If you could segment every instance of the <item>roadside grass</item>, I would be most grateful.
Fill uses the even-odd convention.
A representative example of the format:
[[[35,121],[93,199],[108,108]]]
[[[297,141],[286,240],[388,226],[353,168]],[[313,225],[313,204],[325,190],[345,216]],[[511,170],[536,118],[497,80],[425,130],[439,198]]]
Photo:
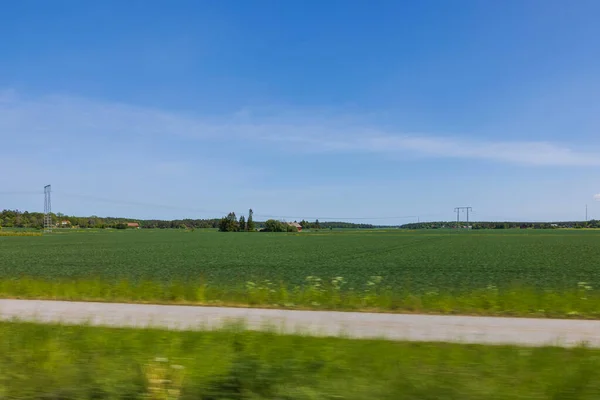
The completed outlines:
[[[18,231],[4,230],[0,230],[0,237],[24,237],[42,236],[44,235],[40,232],[26,231]]]
[[[103,279],[46,280],[28,277],[0,279],[0,297],[7,298],[168,304],[211,305],[245,307],[354,311],[479,315],[557,318],[600,319],[600,292],[583,281],[571,290],[544,290],[517,286],[501,288],[490,286],[477,290],[458,291],[432,290],[424,292],[412,292],[386,286],[384,278],[377,276],[370,277],[360,288],[347,288],[343,277],[337,277],[326,280],[310,275],[302,285],[293,286],[268,280],[247,283],[243,286],[221,286],[201,281],[176,281],[165,283],[149,280],[130,281],[125,279],[114,281]]]
[[[178,332],[153,329],[131,329],[2,322],[0,326],[0,397],[8,399],[170,399],[174,400],[259,399],[301,400],[318,399],[420,399],[581,399],[598,399],[600,395],[600,350],[583,346],[567,349],[552,347],[531,348],[433,343],[417,343],[309,337],[262,332],[250,332],[234,326],[214,331]]]

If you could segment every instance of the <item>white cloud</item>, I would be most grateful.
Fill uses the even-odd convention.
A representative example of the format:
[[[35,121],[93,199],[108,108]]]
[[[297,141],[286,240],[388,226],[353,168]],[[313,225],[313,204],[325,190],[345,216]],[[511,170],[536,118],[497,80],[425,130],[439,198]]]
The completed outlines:
[[[600,166],[600,152],[585,151],[562,144],[548,142],[469,140],[465,138],[423,134],[407,134],[399,128],[398,132],[379,128],[376,123],[356,122],[349,123],[345,116],[316,118],[312,115],[305,118],[298,112],[285,112],[281,116],[255,117],[251,109],[243,109],[227,118],[193,115],[115,103],[102,103],[79,98],[53,96],[34,99],[23,99],[12,91],[4,91],[0,105],[0,137],[11,139],[35,151],[36,147],[59,143],[57,150],[68,145],[72,149],[95,145],[113,146],[125,143],[132,145],[173,138],[184,140],[214,141],[228,143],[234,140],[257,142],[263,147],[272,146],[288,151],[315,153],[363,153],[398,156],[483,160],[512,164],[536,166]],[[172,166],[165,169],[180,168]]]
[[[474,159],[489,160],[514,164],[545,166],[600,166],[600,153],[589,153],[573,150],[568,147],[546,142],[496,142],[470,141],[463,139],[413,135],[393,135],[377,134],[369,136],[355,137],[351,141],[326,143],[329,147],[342,149],[359,150],[381,153],[405,152],[426,157]]]
[[[594,200],[596,201],[600,201],[600,194],[597,194],[593,196]]]

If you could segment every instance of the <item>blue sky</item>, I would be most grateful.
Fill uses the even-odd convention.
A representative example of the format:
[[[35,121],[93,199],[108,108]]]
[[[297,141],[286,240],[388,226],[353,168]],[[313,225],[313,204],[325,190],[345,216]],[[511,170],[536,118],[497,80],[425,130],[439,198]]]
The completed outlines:
[[[99,2],[23,0],[4,4],[0,20],[0,208],[43,209],[42,186],[53,184],[53,210],[69,214],[150,218],[213,217],[229,211],[244,212],[251,206],[259,217],[341,219],[394,224],[423,220],[453,219],[455,206],[472,206],[474,220],[583,220],[587,203],[590,217],[600,218],[600,203],[593,200],[600,191],[600,26],[598,1],[375,1],[107,1]]]

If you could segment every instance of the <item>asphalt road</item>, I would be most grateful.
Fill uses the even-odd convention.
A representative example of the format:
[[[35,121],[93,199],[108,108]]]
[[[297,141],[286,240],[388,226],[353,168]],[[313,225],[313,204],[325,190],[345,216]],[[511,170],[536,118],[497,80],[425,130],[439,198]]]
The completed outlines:
[[[552,345],[573,346],[586,342],[589,346],[600,347],[600,321],[455,316],[356,313],[352,312],[305,311],[238,308],[181,306],[128,304],[0,299],[0,320],[15,319],[40,322],[59,322],[71,324],[87,323],[93,325],[128,327],[156,327],[180,330],[214,329],[230,323],[243,321],[246,328],[256,330],[269,329],[284,333],[296,333],[323,336],[343,336],[355,338],[383,338],[391,340],[459,342],[466,343],[495,344],[510,344],[532,346]]]

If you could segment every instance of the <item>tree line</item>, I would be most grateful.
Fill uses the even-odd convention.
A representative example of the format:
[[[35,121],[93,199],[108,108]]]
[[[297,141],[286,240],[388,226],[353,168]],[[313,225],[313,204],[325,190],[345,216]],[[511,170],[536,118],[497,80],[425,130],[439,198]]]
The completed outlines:
[[[249,210],[248,216],[241,216],[237,218],[233,212],[222,218],[201,219],[149,220],[131,219],[119,217],[104,217],[92,216],[86,217],[68,216],[61,213],[52,213],[51,216],[53,225],[61,227],[61,222],[66,221],[65,227],[94,228],[123,228],[128,222],[137,222],[143,229],[203,229],[210,228],[228,231],[252,231],[256,230],[277,231],[286,231],[292,228],[286,223],[272,219],[265,221],[254,221],[252,210]],[[565,228],[600,228],[600,221],[596,220],[589,221],[545,222],[469,222],[470,229],[542,229]],[[2,210],[0,214],[0,227],[42,229],[44,225],[44,214],[39,212],[32,212],[16,210]],[[333,221],[322,222],[318,220],[312,221],[302,220],[298,222],[303,229],[368,229],[390,227],[379,225]],[[456,228],[456,221],[440,221],[436,222],[425,222],[404,224],[398,227],[405,229],[441,229]],[[461,222],[460,227],[466,226],[466,222]]]
[[[83,228],[100,228],[115,227],[120,224],[131,222],[131,220],[120,218],[114,218],[110,217],[102,218],[95,216],[85,217],[67,216],[59,213],[50,214],[53,226],[60,226],[63,221],[65,222],[64,226],[77,226]],[[14,210],[4,210],[0,212],[0,227],[15,228],[27,228],[40,229],[44,227],[44,214],[39,212],[33,212]]]
[[[253,211],[251,208],[249,211],[247,221],[244,215],[240,216],[239,221],[237,218],[235,212],[230,212],[227,216],[222,218],[219,222],[218,227],[220,231],[225,232],[256,231],[256,225],[253,219]]]
[[[231,213],[227,216],[222,218],[200,219],[186,219],[164,220],[153,219],[145,220],[116,217],[100,217],[96,216],[82,217],[65,215],[61,213],[50,213],[53,226],[67,228],[71,227],[100,229],[107,228],[121,229],[127,227],[127,223],[134,222],[138,223],[142,229],[202,229],[211,228],[226,231],[253,231],[257,230],[280,231],[295,230],[287,224],[273,219],[262,221],[254,221],[253,211],[249,210],[248,216],[236,217],[235,213]],[[44,225],[44,214],[40,212],[32,212],[16,210],[2,210],[0,214],[0,227],[42,229]],[[366,229],[373,228],[373,225],[365,224],[356,224],[345,222],[326,222],[301,220],[299,224],[305,229],[361,228]]]
[[[600,228],[600,221],[596,220],[586,221],[540,222],[469,222],[468,227],[475,230],[482,229],[547,229],[570,228]],[[401,225],[400,228],[405,229],[444,229],[457,228],[457,221],[449,222],[430,222],[412,223]],[[461,222],[458,226],[460,228],[464,228],[467,226],[466,222]]]
[[[377,226],[372,224],[358,223],[345,222],[337,221],[329,221],[321,222],[317,219],[313,222],[308,221],[303,219],[299,223],[303,229],[371,229],[385,226]]]
[[[298,228],[294,225],[274,219],[269,219],[263,222],[254,222],[253,217],[253,210],[250,208],[247,219],[243,215],[237,218],[235,212],[231,212],[219,221],[219,230],[223,232],[245,232],[258,230],[266,232],[297,232]],[[338,222],[334,221],[321,223],[317,218],[313,223],[303,219],[300,222],[294,221],[295,224],[299,224],[303,230],[308,229],[318,230],[321,229],[347,228],[360,229],[371,229],[377,227],[370,224],[358,224],[346,222]]]
[[[268,231],[282,231],[293,230],[288,224],[272,219],[265,221],[254,221],[252,209],[247,216],[236,217],[234,212],[225,217],[208,219],[142,220],[117,217],[103,217],[93,216],[85,217],[69,216],[59,213],[51,214],[53,224],[60,226],[61,222],[66,221],[65,227],[94,228],[121,228],[129,222],[138,222],[141,228],[152,229],[202,229],[211,228],[226,231],[253,231],[257,229],[262,229]],[[587,221],[545,222],[469,222],[470,229],[541,229],[566,228],[600,228],[600,221],[596,220]],[[28,228],[39,229],[43,228],[44,220],[44,213],[13,210],[2,210],[0,214],[0,227]],[[302,220],[298,222],[303,229],[369,229],[386,226],[330,221],[326,222]],[[399,227],[405,229],[433,229],[456,228],[456,221],[439,221],[404,224]],[[460,227],[466,226],[466,222],[461,222]]]
[[[61,213],[52,213],[51,216],[53,226],[64,227],[95,228],[122,228],[131,222],[139,223],[141,228],[162,229],[218,228],[219,218],[209,219],[187,219],[165,220],[147,220],[131,219],[119,217],[102,217],[94,216],[86,217],[68,216]],[[14,210],[4,210],[0,212],[0,227],[13,228],[25,228],[42,229],[44,225],[44,214],[39,212],[33,212]]]

